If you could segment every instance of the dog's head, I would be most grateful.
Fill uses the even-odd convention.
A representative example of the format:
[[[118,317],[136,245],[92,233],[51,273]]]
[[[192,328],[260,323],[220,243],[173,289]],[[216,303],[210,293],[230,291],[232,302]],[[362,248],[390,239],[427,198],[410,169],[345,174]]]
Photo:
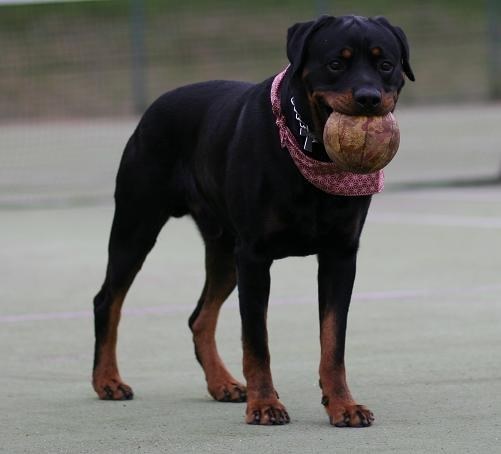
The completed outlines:
[[[301,96],[309,105],[309,112],[305,112],[306,117],[311,118],[316,134],[320,136],[329,114],[334,110],[347,115],[383,115],[394,110],[400,92],[405,82],[405,76],[414,82],[414,76],[409,61],[409,48],[406,36],[400,28],[392,25],[383,17],[368,18],[356,16],[331,17],[324,16],[315,21],[295,24],[288,30],[287,47],[287,54],[290,61],[291,82],[296,91],[302,90]]]

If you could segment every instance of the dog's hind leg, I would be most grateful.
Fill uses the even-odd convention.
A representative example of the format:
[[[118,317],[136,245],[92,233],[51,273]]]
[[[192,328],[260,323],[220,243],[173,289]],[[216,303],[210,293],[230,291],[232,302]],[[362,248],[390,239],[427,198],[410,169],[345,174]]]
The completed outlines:
[[[93,386],[100,399],[113,400],[131,399],[133,395],[132,389],[122,381],[118,369],[116,353],[117,334],[122,304],[128,290],[147,255],[154,245],[158,234],[167,219],[166,217],[152,211],[147,207],[132,206],[124,207],[117,205],[109,243],[109,258],[105,280],[101,289],[94,299],[95,331],[95,348],[93,372]]]
[[[149,171],[144,163],[125,157],[122,162],[117,179],[116,203],[108,250],[108,262],[105,279],[101,289],[94,299],[95,339],[95,347],[92,384],[100,399],[111,400],[131,399],[133,395],[132,389],[124,383],[119,374],[116,352],[117,334],[122,305],[128,290],[147,255],[154,245],[158,234],[170,215],[169,208],[165,206],[165,196],[159,189],[160,174]],[[136,167],[142,168],[145,174],[137,174]],[[134,148],[130,148],[127,156],[133,155]]]
[[[244,402],[246,398],[246,388],[231,375],[218,354],[215,337],[215,333],[220,307],[236,286],[236,272],[234,256],[234,246],[233,239],[224,234],[216,239],[205,239],[206,255],[205,259],[206,279],[203,291],[196,308],[189,320],[189,325],[192,330],[196,356],[204,371],[210,395],[216,400],[226,402]]]

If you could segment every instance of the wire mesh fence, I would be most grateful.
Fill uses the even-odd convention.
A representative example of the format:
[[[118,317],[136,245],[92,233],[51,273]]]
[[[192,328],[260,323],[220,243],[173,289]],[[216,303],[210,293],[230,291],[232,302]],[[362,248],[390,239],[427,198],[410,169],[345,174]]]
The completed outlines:
[[[278,71],[287,64],[285,53],[286,30],[293,22],[309,20],[323,13],[333,14],[383,15],[406,31],[411,45],[411,60],[418,82],[407,87],[402,103],[448,103],[487,101],[501,95],[501,41],[498,18],[501,8],[497,1],[365,0],[302,1],[294,0],[255,0],[250,2],[187,0],[131,0],[127,1],[85,1],[12,4],[17,2],[0,2],[0,122],[28,118],[62,118],[127,115],[137,113],[164,91],[183,84],[208,79],[235,79],[259,81]]]

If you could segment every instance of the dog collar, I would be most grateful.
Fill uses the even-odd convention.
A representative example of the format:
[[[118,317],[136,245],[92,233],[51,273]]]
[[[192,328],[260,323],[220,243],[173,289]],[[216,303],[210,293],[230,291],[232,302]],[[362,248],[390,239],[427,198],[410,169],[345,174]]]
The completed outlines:
[[[272,109],[279,132],[281,147],[287,149],[293,161],[304,178],[316,187],[327,193],[334,195],[349,196],[361,196],[379,193],[384,189],[384,174],[382,170],[373,173],[365,174],[357,174],[339,170],[335,164],[331,162],[324,162],[316,160],[303,153],[295,137],[287,125],[285,117],[281,111],[280,90],[281,83],[288,68],[277,75],[273,81],[271,89],[271,101]]]
[[[303,121],[297,110],[294,99],[294,97],[291,97],[290,101],[293,107],[294,113],[295,113],[295,117],[299,124],[300,128],[300,136],[305,137],[305,142],[303,148],[305,151],[312,152],[312,143],[318,143],[316,136],[312,133],[311,133],[307,124],[303,122]]]

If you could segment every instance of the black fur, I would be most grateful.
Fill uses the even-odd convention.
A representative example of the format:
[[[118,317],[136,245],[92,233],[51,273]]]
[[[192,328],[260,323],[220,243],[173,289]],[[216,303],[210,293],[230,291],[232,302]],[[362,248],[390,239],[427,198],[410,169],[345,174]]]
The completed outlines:
[[[326,311],[334,311],[340,324],[337,334],[336,361],[343,360],[346,319],[354,280],[359,239],[370,203],[371,196],[350,197],[329,195],[314,187],[302,177],[286,150],[282,149],[270,102],[270,90],[273,77],[257,84],[228,81],[211,81],[182,87],[162,95],[148,108],[126,146],[118,172],[115,195],[116,207],[109,245],[109,259],[105,281],[95,300],[96,334],[95,369],[100,362],[100,350],[107,337],[111,306],[119,294],[125,294],[148,253],[155,243],[157,235],[169,217],[192,216],[207,244],[224,245],[225,257],[225,262],[236,266],[244,348],[252,363],[266,368],[269,363],[266,326],[266,314],[270,285],[269,269],[274,260],[290,256],[319,255],[318,284],[321,322]],[[403,86],[403,71],[413,80],[408,58],[409,52],[404,33],[380,18],[374,20],[349,16],[340,18],[322,17],[318,21],[295,25],[289,29],[287,51],[291,64],[282,86],[282,108],[290,128],[300,142],[299,129],[289,98],[294,96],[304,121],[314,124],[310,94],[315,91],[345,92],[367,86],[395,93]],[[392,75],[382,75],[377,65],[366,56],[368,43],[371,39],[386,51],[395,68]],[[328,65],[346,46],[353,50],[354,56],[343,74],[334,74]],[[323,146],[319,142],[312,153],[319,160],[327,160]],[[193,326],[203,306],[207,286],[189,324]],[[316,135],[321,138],[322,129],[317,124]],[[216,252],[211,259],[217,263],[218,256]]]

